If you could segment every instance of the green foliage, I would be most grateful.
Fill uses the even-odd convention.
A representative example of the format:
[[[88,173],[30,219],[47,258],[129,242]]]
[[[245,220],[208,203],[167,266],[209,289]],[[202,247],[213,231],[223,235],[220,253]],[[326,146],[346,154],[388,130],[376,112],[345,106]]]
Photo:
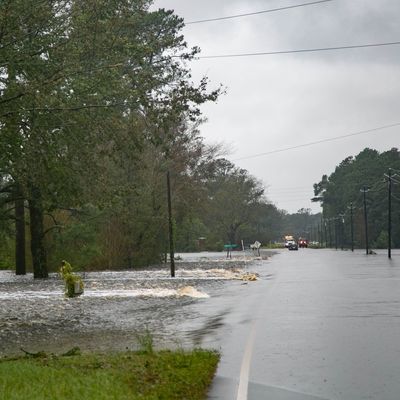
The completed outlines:
[[[387,248],[388,244],[388,232],[386,231],[382,231],[377,238],[372,244],[372,248],[379,249],[383,249]]]
[[[140,352],[142,353],[149,354],[153,354],[154,352],[154,341],[153,336],[150,331],[147,328],[144,333],[138,333],[135,335],[140,347]]]
[[[375,150],[367,148],[354,157],[351,156],[342,161],[329,176],[324,175],[319,183],[314,185],[316,200],[321,202],[323,209],[323,215],[325,219],[334,219],[340,215],[344,215],[344,241],[346,245],[350,246],[350,205],[353,204],[354,233],[356,246],[360,247],[364,246],[363,194],[360,190],[365,186],[369,189],[366,194],[368,217],[368,226],[370,242],[377,247],[386,247],[385,236],[387,231],[388,203],[388,193],[385,175],[390,168],[400,171],[400,154],[397,148],[380,153]],[[392,209],[393,213],[392,223],[393,227],[393,245],[400,248],[400,215],[397,211],[400,206],[398,185],[393,185]]]
[[[275,243],[269,243],[265,246],[262,247],[264,248],[273,249],[277,249],[284,248],[284,243],[282,242],[279,242]]]
[[[107,217],[97,208],[92,205],[87,205],[79,209],[72,212],[62,212],[54,213],[55,217],[59,224],[62,224],[62,229],[52,231],[47,234],[47,248],[50,265],[57,265],[59,260],[63,258],[67,259],[79,270],[84,270],[98,259],[102,253],[102,244],[99,239],[99,231],[101,227],[102,221],[105,221]]]
[[[79,347],[75,346],[66,352],[61,355],[64,357],[76,356],[81,355],[81,351]]]
[[[53,356],[4,360],[0,361],[0,399],[5,400],[20,400],[24,399],[37,400],[42,399],[73,400],[82,400],[117,399],[121,400],[136,399],[162,399],[179,400],[183,399],[200,400],[205,399],[208,388],[214,375],[219,358],[218,353],[211,351],[196,350],[189,352],[178,351],[174,352],[166,351],[150,353],[136,352],[102,355],[90,354],[58,357]]]
[[[76,275],[73,271],[72,266],[67,261],[63,260],[61,264],[60,271],[60,277],[64,280],[65,286],[65,295],[70,298],[75,297],[83,293],[84,286],[83,282],[80,276]]]
[[[5,232],[0,232],[0,270],[5,269],[14,269],[15,265],[14,250],[14,242],[12,238]]]
[[[188,49],[181,31],[185,22],[168,9],[152,10],[148,0],[38,2],[34,0],[0,1],[0,29],[2,36],[0,73],[3,89],[0,94],[0,178],[8,183],[17,184],[29,208],[34,270],[47,275],[46,253],[52,266],[65,257],[80,269],[134,268],[160,261],[168,243],[165,172],[170,171],[177,251],[198,250],[198,237],[205,237],[205,249],[220,250],[224,243],[241,241],[266,243],[280,238],[291,223],[295,229],[306,229],[291,222],[265,198],[263,185],[254,176],[220,156],[221,148],[205,145],[198,128],[201,121],[200,107],[203,103],[216,100],[222,89],[209,90],[206,77],[193,84],[188,65],[198,52],[198,48]],[[0,263],[7,264],[11,258],[8,246]],[[9,229],[4,246],[14,243]]]
[[[283,222],[284,232],[281,238],[285,235],[292,235],[296,238],[302,237],[311,240],[316,240],[315,234],[313,231],[321,222],[321,214],[311,214],[311,210],[302,208],[295,213],[291,214],[287,214],[283,216]]]
[[[185,121],[196,121],[200,115],[199,106],[204,102],[216,100],[221,90],[208,91],[206,78],[201,79],[197,86],[193,83],[187,64],[198,52],[197,48],[189,49],[180,32],[184,25],[183,20],[165,9],[150,11],[151,1],[129,0],[118,2],[105,0],[81,2],[67,0],[59,2],[38,2],[34,0],[0,1],[0,27],[2,43],[0,47],[0,72],[2,89],[0,95],[0,171],[21,187],[22,194],[28,202],[32,217],[30,222],[34,271],[47,276],[46,259],[43,242],[45,235],[41,226],[45,214],[61,208],[78,208],[89,202],[109,210],[124,203],[125,211],[133,193],[133,200],[142,200],[141,185],[149,172],[164,173],[166,163],[177,155],[178,145],[183,146],[189,137],[182,127]],[[162,217],[158,204],[151,204],[154,196],[159,204],[159,192],[149,190],[146,194],[144,209],[135,210],[133,228],[130,224],[119,231],[139,232],[131,243],[123,243],[126,259],[138,258],[140,263],[152,260],[163,245],[164,235],[156,232]],[[149,160],[158,162],[157,169],[148,171],[140,162],[148,148],[152,153]],[[96,245],[83,251],[83,259],[96,258],[104,247]],[[118,208],[116,213],[122,222],[126,220]],[[144,229],[149,220],[151,230]],[[186,169],[187,164],[183,163],[181,169]],[[65,235],[75,236],[74,231]]]
[[[12,190],[6,177],[1,174],[1,168],[0,171],[0,269],[14,269],[15,265],[15,239],[12,237],[14,232],[12,221],[10,217],[13,215],[13,209],[12,204],[10,201],[10,191]],[[1,134],[1,128],[0,130],[0,136]]]
[[[199,216],[194,217],[190,215],[188,215],[181,221],[176,225],[176,247],[177,251],[184,252],[191,252],[200,250],[199,243],[199,238],[203,237],[207,238],[210,234],[209,230]]]
[[[263,197],[264,190],[261,184],[245,170],[237,167],[229,161],[225,159],[216,159],[209,163],[207,167],[207,173],[205,186],[208,194],[207,202],[205,206],[206,225],[213,227],[212,231],[217,234],[227,243],[236,243],[239,239],[240,230],[244,228],[248,223],[254,222],[254,210],[256,206],[266,201]]]

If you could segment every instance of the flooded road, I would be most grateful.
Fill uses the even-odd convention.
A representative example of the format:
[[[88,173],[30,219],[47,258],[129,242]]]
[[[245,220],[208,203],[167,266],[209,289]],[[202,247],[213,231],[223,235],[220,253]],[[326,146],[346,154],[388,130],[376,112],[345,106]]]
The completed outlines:
[[[169,278],[169,266],[155,267],[147,270],[110,272],[90,272],[83,275],[85,291],[83,296],[71,299],[63,297],[64,285],[57,274],[53,274],[47,280],[33,280],[32,275],[16,276],[10,271],[0,271],[0,355],[19,354],[21,348],[31,352],[43,350],[49,352],[61,353],[77,345],[83,350],[121,350],[137,348],[138,337],[148,331],[153,335],[156,347],[191,347],[201,344],[203,336],[218,328],[218,306],[209,308],[200,303],[213,303],[232,287],[240,286],[243,282],[236,280],[245,269],[248,262],[242,253],[227,261],[224,253],[183,254],[183,260],[177,263],[176,279]]]
[[[239,306],[243,324],[236,323],[236,327],[226,339],[222,347],[223,358],[209,399],[235,399],[239,400],[280,399],[300,400],[323,399],[376,399],[399,400],[400,385],[400,255],[397,250],[389,261],[383,251],[376,255],[366,256],[362,251],[353,253],[346,251],[301,249],[297,252],[282,251],[265,266],[270,278],[253,287],[251,298],[243,298]],[[226,324],[233,320],[232,314],[226,318]]]
[[[302,249],[298,251],[282,250],[269,259],[257,260],[237,254],[235,259],[227,261],[223,253],[182,255],[183,260],[177,264],[176,278],[170,279],[168,267],[137,271],[88,273],[84,276],[85,294],[80,298],[66,299],[63,295],[63,283],[55,274],[45,281],[33,281],[32,276],[16,277],[10,272],[0,271],[0,355],[20,353],[20,349],[61,353],[77,345],[83,350],[120,350],[138,348],[138,336],[148,330],[153,336],[157,347],[191,347],[198,346],[220,350],[222,357],[209,398],[221,400],[313,400],[374,399],[399,400],[400,389],[400,252],[394,250],[392,260],[388,260],[384,251],[367,257],[362,250],[354,253],[346,251]],[[236,279],[244,270],[259,273],[259,281],[247,282]]]

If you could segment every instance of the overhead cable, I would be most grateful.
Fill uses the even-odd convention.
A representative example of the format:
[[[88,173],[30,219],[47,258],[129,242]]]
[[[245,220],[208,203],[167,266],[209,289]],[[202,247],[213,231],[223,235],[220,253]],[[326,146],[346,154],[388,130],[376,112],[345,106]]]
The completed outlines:
[[[398,201],[400,201],[400,198],[392,194],[392,197]]]
[[[268,155],[283,152],[300,148],[312,146],[318,144],[339,140],[350,137],[376,132],[381,130],[395,127],[400,126],[400,122],[382,126],[366,130],[364,130],[344,135],[328,138],[306,143],[274,150],[269,151],[252,155],[242,157],[232,160],[236,161],[254,158]]]
[[[366,48],[389,46],[400,45],[400,41],[395,41],[391,42],[373,43],[368,44],[352,45],[329,47],[316,48],[304,49],[299,49],[276,51],[260,52],[248,53],[226,54],[217,55],[201,56],[196,57],[196,59],[211,59],[224,58],[247,57],[257,56],[278,55],[300,53],[323,52],[353,49]]]
[[[251,16],[280,11],[296,8],[314,5],[322,3],[326,3],[334,0],[319,0],[321,1],[316,1],[305,3],[294,5],[282,7],[271,9],[248,13],[238,14],[229,16],[213,18],[186,22],[185,25],[189,25],[216,21],[232,19]]]
[[[392,179],[391,177],[392,181],[398,184],[400,184],[400,181],[392,177]]]

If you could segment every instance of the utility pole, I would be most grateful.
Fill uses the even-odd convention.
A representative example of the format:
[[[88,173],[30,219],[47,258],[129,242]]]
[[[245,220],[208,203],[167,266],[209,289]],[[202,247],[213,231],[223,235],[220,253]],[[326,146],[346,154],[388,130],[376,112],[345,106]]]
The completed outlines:
[[[340,228],[339,233],[340,231],[340,239],[341,249],[343,252],[344,248],[344,222],[345,222],[344,218],[344,214],[339,214]]]
[[[351,238],[351,251],[354,252],[354,230],[353,213],[353,202],[351,202],[349,207],[348,207],[350,210],[350,220]]]
[[[323,221],[323,217],[321,213],[320,227],[321,235],[321,247],[323,247],[324,239]]]
[[[391,247],[392,239],[391,241],[392,231],[392,224],[391,220],[392,208],[391,200],[392,196],[392,172],[391,168],[389,168],[387,176],[385,173],[385,175],[388,179],[388,258],[391,259]]]
[[[170,265],[171,277],[175,277],[175,272],[174,251],[174,240],[173,231],[172,210],[171,193],[170,178],[170,174],[168,169],[167,174],[167,187],[168,209],[168,214],[169,236],[170,258]]]
[[[323,222],[324,223],[324,227],[325,241],[325,245],[326,249],[328,247],[328,243],[327,228],[327,224],[325,218]]]
[[[319,241],[319,245],[322,246],[323,239],[322,236],[322,226],[320,222],[319,222],[317,227],[318,229],[318,235]]]
[[[329,248],[332,248],[332,235],[331,222],[331,218],[328,219],[328,223],[329,239]]]
[[[370,190],[365,186],[362,187],[364,188],[359,191],[363,192],[363,198],[364,216],[365,233],[366,249],[366,253],[368,256],[369,252],[368,233],[368,225],[367,212],[366,197],[366,193]]]
[[[338,220],[336,216],[334,219],[334,225],[335,241],[335,250],[338,250],[338,225],[337,220]]]

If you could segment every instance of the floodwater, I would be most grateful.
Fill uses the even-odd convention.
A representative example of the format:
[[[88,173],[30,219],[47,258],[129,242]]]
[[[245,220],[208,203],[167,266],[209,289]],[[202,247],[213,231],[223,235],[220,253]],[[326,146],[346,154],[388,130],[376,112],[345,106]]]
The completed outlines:
[[[222,357],[210,399],[226,400],[239,399],[253,400],[266,399],[314,400],[319,399],[341,400],[346,399],[356,400],[373,399],[398,400],[400,395],[400,254],[398,250],[394,251],[392,260],[388,259],[385,251],[378,251],[376,255],[366,255],[362,250],[354,251],[299,249],[299,251],[281,251],[264,266],[270,277],[268,281],[261,279],[235,307],[236,322],[231,312],[224,320],[224,325],[234,327],[222,344]],[[239,389],[248,383],[247,397],[239,396]]]
[[[22,349],[30,352],[43,351],[60,353],[78,345],[83,350],[121,350],[137,348],[139,338],[150,331],[156,347],[192,347],[200,344],[203,333],[218,328],[218,317],[208,315],[210,310],[218,312],[218,306],[214,309],[212,305],[216,299],[223,297],[223,293],[244,282],[237,280],[243,271],[247,270],[252,255],[239,252],[234,254],[232,259],[227,260],[224,253],[181,254],[182,260],[176,263],[176,278],[170,278],[169,265],[136,271],[90,272],[82,274],[86,290],[82,296],[71,299],[64,297],[64,284],[57,274],[51,274],[47,280],[34,280],[31,274],[16,277],[12,271],[0,271],[0,355],[18,354]]]
[[[271,258],[256,259],[249,253],[234,252],[232,260],[226,260],[224,253],[183,254],[176,266],[176,278],[170,278],[168,265],[140,271],[96,272],[84,274],[85,295],[69,300],[63,296],[63,283],[56,274],[45,280],[33,280],[32,276],[17,277],[8,271],[0,271],[0,355],[20,353],[22,349],[32,352],[41,350],[60,353],[77,346],[84,350],[99,351],[137,349],[140,338],[147,331],[152,334],[156,347],[168,348],[201,346],[220,350],[222,357],[209,398],[221,400],[238,399],[238,383],[248,382],[247,399],[308,399],[352,400],[373,399],[398,400],[400,391],[400,251],[394,250],[392,260],[388,260],[383,250],[367,257],[363,251],[347,251],[301,249],[297,251],[280,250]],[[237,280],[244,271],[258,273],[259,280],[252,282]]]

